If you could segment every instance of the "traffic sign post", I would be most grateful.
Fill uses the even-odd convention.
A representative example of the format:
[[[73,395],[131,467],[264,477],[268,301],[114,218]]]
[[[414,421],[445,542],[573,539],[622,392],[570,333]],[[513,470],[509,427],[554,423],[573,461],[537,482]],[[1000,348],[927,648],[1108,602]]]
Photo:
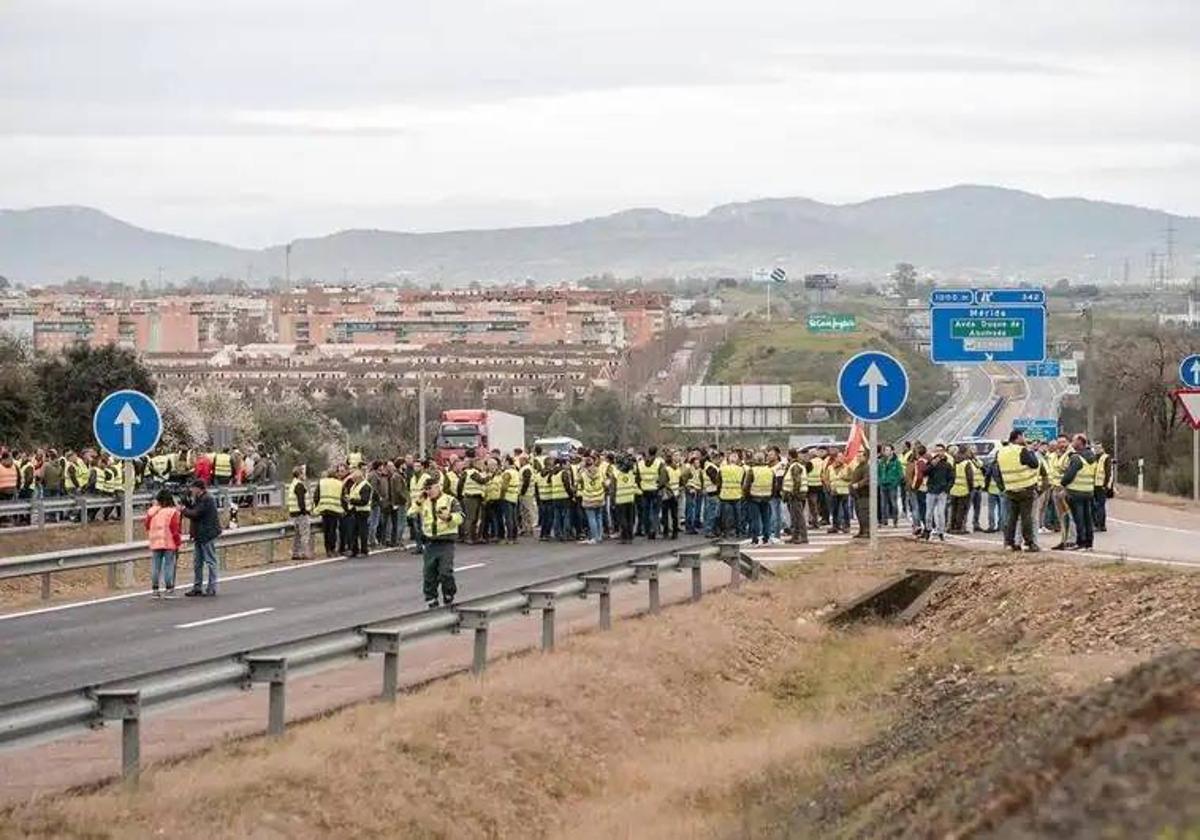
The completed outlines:
[[[872,558],[878,558],[878,484],[877,423],[890,419],[902,409],[908,397],[909,383],[905,369],[895,357],[881,351],[864,351],[853,356],[843,365],[838,378],[838,394],[843,407],[855,418],[867,424],[869,499],[869,518],[870,552]]]
[[[1044,362],[1046,354],[1046,297],[1043,289],[948,289],[931,292],[930,300],[931,361],[942,364],[958,364],[1000,362]]]
[[[162,433],[162,417],[157,405],[146,394],[133,390],[122,390],[111,393],[103,399],[93,414],[93,434],[99,446],[110,455],[123,461],[124,485],[124,497],[122,509],[125,542],[133,542],[132,498],[134,487],[134,460],[149,454],[157,445]],[[132,585],[132,562],[122,565],[122,585]],[[110,575],[110,586],[116,586],[116,580]]]
[[[761,282],[766,284],[766,320],[770,323],[771,317],[771,289],[772,285],[781,284],[786,280],[786,270],[781,267],[777,267],[768,272],[766,269],[755,269],[752,273],[752,280],[755,282]]]

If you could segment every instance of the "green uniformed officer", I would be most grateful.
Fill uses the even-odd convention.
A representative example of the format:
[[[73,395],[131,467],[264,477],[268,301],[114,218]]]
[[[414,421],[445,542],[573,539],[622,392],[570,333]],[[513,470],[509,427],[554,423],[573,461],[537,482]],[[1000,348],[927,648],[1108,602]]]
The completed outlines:
[[[423,490],[416,503],[424,539],[423,590],[427,605],[431,610],[439,605],[439,589],[443,606],[453,604],[457,589],[454,574],[455,542],[464,519],[462,509],[457,499],[444,493],[443,481],[432,477],[426,479]]]

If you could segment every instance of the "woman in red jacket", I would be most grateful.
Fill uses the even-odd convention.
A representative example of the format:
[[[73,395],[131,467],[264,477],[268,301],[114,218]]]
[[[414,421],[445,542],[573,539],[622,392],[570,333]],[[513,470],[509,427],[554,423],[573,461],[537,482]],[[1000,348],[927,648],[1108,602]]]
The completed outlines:
[[[165,597],[173,599],[174,595],[177,555],[182,541],[181,530],[181,512],[175,505],[173,496],[168,490],[162,490],[158,494],[154,503],[147,512],[145,519],[145,526],[152,555],[152,596],[160,597],[160,578],[165,588]]]

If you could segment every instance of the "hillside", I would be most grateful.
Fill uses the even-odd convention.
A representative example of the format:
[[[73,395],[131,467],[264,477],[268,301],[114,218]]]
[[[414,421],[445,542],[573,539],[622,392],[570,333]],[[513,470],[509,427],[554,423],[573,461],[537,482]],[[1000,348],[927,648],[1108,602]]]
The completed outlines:
[[[458,284],[474,281],[561,280],[608,272],[620,276],[744,275],[755,266],[785,264],[795,277],[809,271],[834,270],[849,275],[878,275],[902,259],[944,274],[986,276],[1120,275],[1125,259],[1140,273],[1148,251],[1161,250],[1168,222],[1175,226],[1179,254],[1200,248],[1200,219],[1130,206],[1073,198],[1047,198],[1020,191],[981,186],[960,186],[933,191],[895,195],[854,204],[832,205],[801,198],[766,199],[718,206],[702,216],[684,216],[645,207],[572,223],[538,227],[422,233],[351,230],[293,243],[292,277],[339,281],[345,275],[368,282],[393,276]],[[0,212],[0,274],[24,282],[50,282],[80,275],[106,280],[153,281],[160,265],[168,278],[241,276],[251,262],[262,276],[283,275],[284,245],[253,251],[145,230],[84,207],[51,207]]]

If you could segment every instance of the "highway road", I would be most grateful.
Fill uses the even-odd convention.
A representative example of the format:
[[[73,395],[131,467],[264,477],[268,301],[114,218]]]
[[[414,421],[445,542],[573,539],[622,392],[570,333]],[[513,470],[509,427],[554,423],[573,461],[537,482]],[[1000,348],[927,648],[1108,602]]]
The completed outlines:
[[[900,440],[921,441],[928,445],[940,442],[949,443],[973,434],[995,401],[995,380],[1001,378],[992,366],[964,366],[951,369],[956,381],[956,388],[948,401],[931,415],[903,436]]]
[[[420,557],[389,550],[363,559],[316,563],[223,580],[218,598],[183,598],[167,601],[128,595],[0,617],[0,705],[172,667],[416,612],[423,608]],[[460,603],[522,586],[567,577],[596,567],[705,543],[702,539],[681,537],[680,541],[638,542],[627,547],[611,542],[597,548],[568,543],[532,543],[516,546],[462,547],[456,554]]]

